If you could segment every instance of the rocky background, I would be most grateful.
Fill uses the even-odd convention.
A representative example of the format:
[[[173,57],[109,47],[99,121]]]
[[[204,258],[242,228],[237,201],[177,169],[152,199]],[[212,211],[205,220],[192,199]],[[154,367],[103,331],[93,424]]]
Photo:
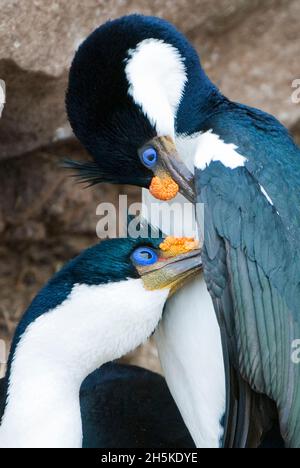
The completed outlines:
[[[19,317],[37,291],[64,262],[85,247],[97,241],[95,227],[97,222],[96,209],[98,203],[108,201],[117,203],[118,192],[127,193],[132,201],[140,199],[139,191],[131,188],[105,186],[85,191],[75,183],[60,166],[65,157],[82,158],[87,157],[69,128],[64,107],[64,98],[69,67],[76,48],[93,29],[108,19],[135,12],[161,16],[175,23],[196,46],[201,54],[203,64],[211,77],[230,98],[259,107],[274,114],[296,134],[300,136],[300,104],[292,103],[292,81],[300,76],[299,60],[300,46],[300,0],[83,0],[0,0],[0,79],[5,80],[7,87],[7,101],[0,124],[0,338],[9,341]],[[129,359],[151,368],[159,369],[155,348],[150,344]]]

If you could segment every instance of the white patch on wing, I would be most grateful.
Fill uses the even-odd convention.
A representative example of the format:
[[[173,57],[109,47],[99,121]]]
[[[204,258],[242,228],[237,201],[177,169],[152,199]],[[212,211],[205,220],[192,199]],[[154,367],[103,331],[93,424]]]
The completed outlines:
[[[147,339],[155,329],[160,319],[169,290],[146,292],[141,279],[131,280],[99,286],[76,285],[67,300],[56,308],[43,315],[30,324],[21,338],[16,350],[11,371],[8,402],[0,429],[0,447],[11,448],[79,448],[82,444],[82,432],[79,399],[80,386],[85,378],[104,363],[117,359],[133,350]]]
[[[195,155],[197,151],[198,142],[199,134],[195,134],[190,136],[180,135],[176,135],[175,142],[177,150],[181,158],[190,171],[194,174],[195,168]]]
[[[260,188],[262,193],[270,204],[273,206],[274,206],[273,202],[271,198],[266,191],[262,185],[260,185]]]
[[[215,161],[219,161],[225,166],[231,169],[235,169],[239,167],[243,167],[248,160],[237,152],[238,148],[236,145],[226,143],[216,134],[214,134],[212,130],[208,131],[208,132],[201,134],[197,137],[197,147],[194,162],[196,168],[203,170]]]
[[[140,106],[145,114],[156,128],[159,136],[170,136],[174,137],[175,131],[175,117],[181,101],[187,79],[184,60],[177,49],[171,45],[156,39],[148,39],[139,43],[136,49],[128,51],[128,57],[125,71],[130,86],[129,93],[136,104]]]

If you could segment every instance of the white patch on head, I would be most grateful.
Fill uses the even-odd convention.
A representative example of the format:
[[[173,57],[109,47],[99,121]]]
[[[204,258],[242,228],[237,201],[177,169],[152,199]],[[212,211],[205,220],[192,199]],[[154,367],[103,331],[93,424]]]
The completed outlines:
[[[261,184],[260,187],[262,193],[270,204],[273,206],[274,206],[274,204],[271,198],[268,194],[267,192]]]
[[[243,167],[248,160],[237,152],[238,147],[234,144],[225,143],[219,136],[213,133],[213,129],[208,132],[201,134],[197,137],[197,147],[194,162],[196,168],[203,170],[215,161],[219,161],[225,166],[231,169],[235,169],[239,167]]]
[[[184,59],[176,48],[160,40],[154,39],[148,39],[139,43],[135,50],[130,50],[125,69],[127,78],[130,86],[129,93],[137,105],[141,106],[144,113],[155,127],[159,136],[175,136],[175,119],[183,94],[187,80],[186,69],[184,63]]]
[[[67,300],[56,308],[35,320],[26,330],[17,347],[11,371],[8,402],[0,429],[0,447],[29,448],[73,448],[82,446],[82,434],[79,395],[80,386],[85,378],[104,363],[117,359],[133,350],[147,339],[155,329],[160,319],[170,290],[146,291],[141,279],[131,280],[99,286],[76,285]]]

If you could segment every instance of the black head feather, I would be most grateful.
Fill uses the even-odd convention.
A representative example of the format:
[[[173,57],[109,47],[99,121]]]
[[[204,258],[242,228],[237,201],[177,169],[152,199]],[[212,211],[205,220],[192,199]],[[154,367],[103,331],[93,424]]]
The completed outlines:
[[[133,101],[128,92],[129,85],[125,73],[125,62],[129,50],[133,48],[152,31],[142,26],[140,21],[134,21],[134,16],[107,23],[91,34],[81,46],[75,56],[70,72],[69,85],[66,98],[66,103],[69,119],[75,134],[95,160],[96,165],[80,165],[76,163],[72,166],[82,175],[84,180],[94,184],[99,182],[124,183],[146,187],[150,185],[152,173],[140,163],[137,152],[139,148],[156,135],[155,130],[140,109]]]
[[[87,181],[93,184],[102,181],[121,184],[125,183],[149,188],[153,173],[141,164],[137,151],[157,135],[156,130],[137,104],[133,100],[129,92],[129,83],[126,76],[126,62],[131,53],[143,40],[154,39],[173,45],[184,59],[188,79],[182,101],[176,117],[176,133],[191,134],[199,130],[199,125],[215,102],[216,89],[207,78],[201,67],[198,55],[186,38],[169,23],[163,19],[138,15],[131,15],[107,23],[97,29],[86,39],[77,52],[71,67],[66,102],[67,111],[74,133],[92,156],[98,167],[98,176],[96,176],[96,166],[75,166]]]
[[[130,179],[128,173],[124,173],[122,170],[117,176],[112,172],[107,171],[105,172],[100,165],[93,161],[87,162],[74,161],[70,160],[66,160],[64,163],[64,168],[73,170],[73,177],[77,178],[80,182],[87,185],[87,187],[92,187],[101,183],[107,183],[114,184],[127,185],[125,184],[134,185],[144,187],[148,187],[149,181],[148,176],[144,177],[140,174],[138,182],[135,178],[134,173]]]
[[[167,21],[157,18],[138,15],[131,15],[105,24],[94,31],[81,46],[75,56],[70,72],[66,103],[69,119],[75,134],[93,157],[99,169],[97,178],[95,166],[75,166],[83,176],[93,184],[101,181],[131,184],[149,188],[152,176],[151,171],[141,164],[137,151],[157,135],[156,130],[130,95],[128,81],[126,75],[126,61],[140,42],[151,38],[171,44],[178,49],[182,57],[185,57],[185,64],[193,87],[192,91],[193,101],[186,99],[177,117],[178,125],[185,121],[188,115],[191,120],[192,110],[199,106],[195,106],[195,95],[204,82],[197,54],[185,38]],[[204,85],[204,94],[205,100],[207,95]],[[188,130],[182,128],[183,134]]]

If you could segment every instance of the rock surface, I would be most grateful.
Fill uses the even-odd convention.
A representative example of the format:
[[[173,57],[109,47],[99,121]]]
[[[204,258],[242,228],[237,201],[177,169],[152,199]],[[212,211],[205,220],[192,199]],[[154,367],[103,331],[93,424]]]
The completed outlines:
[[[0,30],[1,58],[8,58],[14,61],[20,68],[36,72],[43,72],[48,75],[59,76],[64,72],[69,65],[74,51],[84,38],[95,28],[107,20],[131,13],[139,13],[164,17],[173,22],[185,32],[197,27],[205,33],[213,33],[223,31],[234,25],[260,4],[271,5],[279,3],[271,0],[220,0],[216,1],[206,0],[108,0],[74,0],[70,2],[63,0],[55,0],[51,1],[43,0],[2,0],[1,5],[2,26]]]
[[[7,103],[0,126],[1,158],[17,156],[71,135],[64,109],[64,94],[67,82],[67,72],[76,49],[83,39],[96,27],[108,19],[135,12],[158,15],[173,21],[196,45],[203,58],[203,62],[208,72],[226,94],[231,98],[261,107],[275,114],[286,124],[293,125],[300,117],[300,106],[293,106],[290,101],[292,80],[298,75],[300,5],[298,0],[168,0],[97,0],[75,1],[57,0],[49,2],[45,0],[2,0],[0,34],[0,77],[7,82]]]
[[[26,155],[26,165],[23,156],[0,162],[0,237],[1,241],[0,252],[0,318],[8,314],[14,324],[35,294],[62,264],[90,245],[96,243],[108,234],[104,231],[96,233],[96,227],[100,217],[95,213],[99,202],[111,203],[118,208],[118,193],[128,194],[128,204],[139,201],[141,196],[138,188],[103,186],[88,190],[78,185],[67,170],[61,167],[65,158],[71,154],[73,158],[82,160],[87,157],[78,143],[73,141],[68,144],[60,144]],[[18,294],[12,294],[17,289]]]
[[[231,99],[262,108],[274,114],[292,129],[300,143],[300,105],[292,102],[292,81],[300,76],[298,61],[300,49],[300,0],[151,0],[62,0],[2,0],[0,31],[0,79],[5,80],[7,88],[7,101],[0,124],[0,336],[9,339],[19,317],[37,291],[64,262],[88,245],[97,241],[95,229],[97,223],[96,208],[100,201],[117,202],[118,192],[128,193],[131,201],[139,200],[139,191],[131,188],[106,186],[91,190],[81,190],[59,166],[67,156],[82,158],[87,157],[79,144],[74,140],[66,119],[64,98],[69,67],[77,46],[95,27],[109,19],[136,12],[161,16],[175,23],[192,41],[201,55],[203,64],[210,76]],[[150,344],[129,360],[159,370],[155,348]]]
[[[247,15],[241,23],[227,31],[225,36],[221,34],[205,47],[201,45],[205,43],[205,37],[199,37],[196,30],[191,36],[199,51],[203,50],[203,64],[208,73],[226,95],[233,100],[260,108],[274,115],[286,125],[292,127],[300,118],[300,106],[292,102],[293,82],[296,78],[300,78],[299,64],[300,44],[300,2],[296,0],[260,3],[259,7]]]

